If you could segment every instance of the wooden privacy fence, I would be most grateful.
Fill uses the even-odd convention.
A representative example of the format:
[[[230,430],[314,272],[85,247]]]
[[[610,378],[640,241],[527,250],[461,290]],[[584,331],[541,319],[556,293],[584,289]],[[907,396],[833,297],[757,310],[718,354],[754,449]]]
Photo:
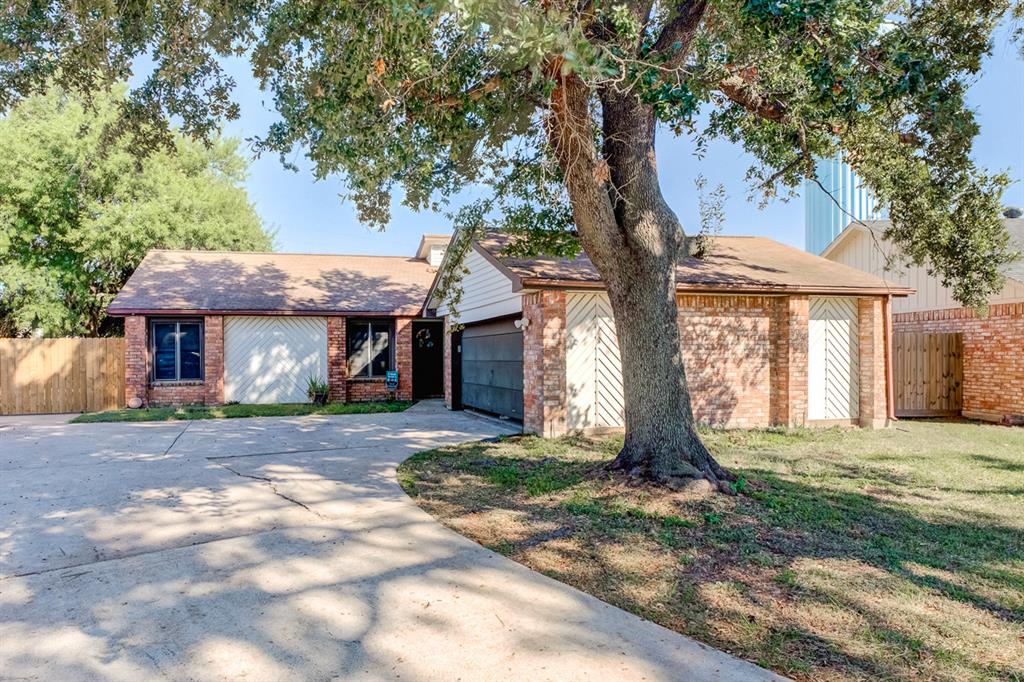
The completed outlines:
[[[953,333],[914,333],[906,332],[893,334],[893,372],[895,399],[895,412],[897,417],[949,416],[961,414],[962,406],[963,358],[962,335]]]
[[[96,411],[121,407],[124,400],[124,338],[63,338],[59,339],[0,339],[0,414],[33,414]]]

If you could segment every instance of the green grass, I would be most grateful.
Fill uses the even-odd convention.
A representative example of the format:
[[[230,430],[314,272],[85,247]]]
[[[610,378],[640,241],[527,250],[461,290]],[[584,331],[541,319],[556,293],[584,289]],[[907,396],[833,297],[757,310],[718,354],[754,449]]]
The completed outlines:
[[[322,406],[305,403],[260,405],[234,404],[210,407],[198,405],[136,409],[125,409],[83,414],[73,419],[70,423],[129,422],[163,421],[285,416],[359,414],[404,411],[412,405],[412,401],[395,401],[391,402],[333,403]]]
[[[621,445],[621,438],[544,440],[526,436],[419,453],[400,467],[399,481],[418,503],[452,528],[532,568],[663,625],[798,679],[1024,680],[1024,430],[980,424],[906,421],[888,430],[704,430],[703,438],[720,462],[739,476],[739,496],[678,494],[656,486],[635,486],[602,467]]]

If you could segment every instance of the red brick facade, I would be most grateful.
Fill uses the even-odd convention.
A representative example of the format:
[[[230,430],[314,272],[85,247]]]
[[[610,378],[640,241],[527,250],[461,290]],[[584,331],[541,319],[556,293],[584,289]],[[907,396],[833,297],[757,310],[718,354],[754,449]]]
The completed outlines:
[[[200,381],[174,382],[154,382],[150,380],[151,373],[147,318],[140,316],[125,317],[125,404],[130,405],[134,397],[140,399],[144,405],[220,404],[224,402],[224,318],[220,316],[204,316],[204,379]],[[361,379],[348,377],[346,317],[330,315],[327,319],[327,338],[328,382],[331,388],[330,400],[340,402],[350,402],[384,400],[390,397],[384,379]],[[412,317],[395,318],[395,350],[396,368],[399,372],[399,385],[396,397],[401,400],[412,400]]]
[[[347,326],[345,317],[328,317],[327,345],[329,400],[333,402],[344,402],[348,401],[347,384],[348,376],[347,353]]]
[[[564,434],[567,427],[566,358],[566,299],[564,291],[542,291],[523,295],[523,318],[530,321],[523,333],[523,356],[524,430],[548,437]]]
[[[859,417],[860,425],[869,428],[879,428],[886,426],[888,410],[886,374],[887,357],[888,351],[886,347],[884,334],[883,305],[881,298],[860,298],[858,302],[858,310],[860,390]]]
[[[1024,303],[990,305],[987,317],[979,317],[973,310],[962,308],[893,314],[893,332],[938,332],[963,334],[963,415],[969,418],[993,421],[1012,420],[1015,415],[1024,415]]]
[[[764,427],[771,425],[794,426],[808,424],[808,359],[809,297],[803,296],[680,295],[678,319],[682,350],[692,395],[694,416],[699,421],[732,428]],[[567,421],[565,292],[551,290],[524,294],[522,317],[530,321],[523,334],[524,431],[553,437],[567,432]],[[858,298],[858,319],[860,330],[860,424],[869,428],[887,424],[886,357],[882,298]],[[451,406],[451,335],[445,334],[445,403]]]

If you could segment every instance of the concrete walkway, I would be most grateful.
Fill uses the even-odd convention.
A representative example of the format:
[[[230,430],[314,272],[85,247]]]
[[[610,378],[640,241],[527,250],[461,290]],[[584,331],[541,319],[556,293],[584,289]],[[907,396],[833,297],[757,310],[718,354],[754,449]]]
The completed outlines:
[[[497,435],[507,426],[426,403],[402,414],[253,419],[145,424],[5,424],[0,439],[0,678],[37,680],[363,680],[752,680],[772,677],[764,671],[633,616],[518,565],[440,526],[406,497],[395,481],[395,466],[415,451]]]

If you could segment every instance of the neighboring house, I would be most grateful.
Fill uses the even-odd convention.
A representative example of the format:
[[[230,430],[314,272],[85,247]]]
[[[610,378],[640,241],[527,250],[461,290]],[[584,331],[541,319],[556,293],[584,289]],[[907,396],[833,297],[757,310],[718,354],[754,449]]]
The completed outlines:
[[[892,245],[881,238],[889,221],[867,221],[862,224],[851,223],[823,253],[824,257],[915,289],[917,293],[893,302],[894,332],[932,332],[961,333],[963,342],[963,417],[995,421],[1016,421],[1024,415],[1024,261],[1018,260],[1003,269],[1006,279],[1003,289],[989,298],[987,315],[979,316],[974,310],[963,307],[953,299],[951,291],[923,267],[906,266]],[[1005,219],[1005,225],[1017,250],[1024,252],[1024,219]],[[895,267],[887,271],[891,261]]]
[[[884,425],[891,413],[887,358],[889,295],[906,296],[911,290],[767,239],[752,237],[716,237],[709,257],[681,261],[677,273],[680,334],[696,419],[718,425],[739,427],[834,424]],[[466,258],[461,300],[454,317],[446,302],[432,297],[427,306],[463,328],[445,336],[444,395],[451,408],[470,407],[523,420],[525,430],[551,437],[573,431],[595,432],[623,427],[623,395],[618,343],[610,305],[595,267],[584,255],[573,260],[553,258],[522,259],[502,256],[507,237],[494,233],[474,243]]]
[[[805,250],[816,255],[821,255],[824,251],[851,221],[881,219],[886,217],[884,208],[879,206],[860,178],[849,164],[840,156],[826,159],[817,159],[815,167],[815,179],[806,179],[804,183],[805,213]]]
[[[188,251],[153,251],[148,254],[107,310],[109,314],[125,318],[126,404],[241,403],[305,402],[308,378],[317,377],[328,380],[332,401],[378,400],[393,394],[386,385],[387,371],[398,371],[397,399],[441,396],[442,392],[442,331],[440,321],[422,319],[421,309],[450,237],[425,234],[414,258],[399,257]]]

